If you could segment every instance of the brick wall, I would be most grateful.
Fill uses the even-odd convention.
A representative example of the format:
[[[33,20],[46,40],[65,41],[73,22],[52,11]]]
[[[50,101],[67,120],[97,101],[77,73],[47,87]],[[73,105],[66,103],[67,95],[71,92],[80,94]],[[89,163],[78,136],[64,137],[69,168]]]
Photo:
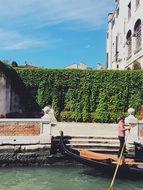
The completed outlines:
[[[20,122],[0,122],[0,136],[35,136],[40,135],[40,122],[28,121],[30,122],[24,122],[18,121]]]
[[[20,144],[18,145],[25,144],[29,144],[27,145],[34,144],[44,144],[51,143],[51,125],[48,121],[40,119],[0,119],[0,145],[9,144]]]

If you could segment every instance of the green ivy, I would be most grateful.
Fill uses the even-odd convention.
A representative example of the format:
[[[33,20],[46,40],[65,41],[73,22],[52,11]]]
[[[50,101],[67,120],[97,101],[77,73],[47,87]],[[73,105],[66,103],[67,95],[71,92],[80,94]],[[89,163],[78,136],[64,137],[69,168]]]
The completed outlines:
[[[32,69],[27,68],[25,69],[16,68],[16,71],[28,90],[29,94],[32,98],[33,102],[29,100],[26,108],[28,111],[32,109],[38,109],[38,105],[40,109],[46,105],[52,105],[55,111],[56,117],[59,121],[80,121],[111,122],[115,122],[119,116],[127,114],[127,111],[130,106],[135,108],[137,113],[139,113],[141,105],[143,104],[143,71],[113,71],[103,70],[99,71],[93,70],[65,70],[36,68]]]

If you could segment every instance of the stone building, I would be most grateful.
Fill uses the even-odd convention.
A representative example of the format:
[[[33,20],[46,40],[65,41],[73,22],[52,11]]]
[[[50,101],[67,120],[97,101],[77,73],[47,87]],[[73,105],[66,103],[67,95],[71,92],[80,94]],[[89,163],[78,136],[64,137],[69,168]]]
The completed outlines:
[[[86,65],[87,64],[80,62],[82,63],[76,64],[76,63],[66,66],[65,69],[74,69],[85,70],[90,68]]]
[[[108,20],[107,41],[107,68],[116,70],[117,69],[121,70],[130,69],[139,69],[143,68],[143,23],[142,25],[143,19],[143,1],[139,0],[115,0],[116,6],[114,12],[108,14]]]

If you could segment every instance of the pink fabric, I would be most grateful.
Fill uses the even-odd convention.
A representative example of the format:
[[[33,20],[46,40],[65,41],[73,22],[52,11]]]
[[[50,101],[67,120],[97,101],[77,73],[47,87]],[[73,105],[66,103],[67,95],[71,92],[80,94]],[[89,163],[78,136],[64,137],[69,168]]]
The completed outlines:
[[[123,126],[125,125],[124,121],[120,120],[118,123],[118,136],[123,137],[125,136],[125,131],[121,131],[126,128]]]

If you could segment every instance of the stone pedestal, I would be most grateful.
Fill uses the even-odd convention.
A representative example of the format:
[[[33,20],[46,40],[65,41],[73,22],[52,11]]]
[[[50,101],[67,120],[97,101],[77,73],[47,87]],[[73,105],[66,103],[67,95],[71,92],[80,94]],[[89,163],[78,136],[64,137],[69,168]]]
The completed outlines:
[[[140,115],[140,119],[143,120],[143,105],[141,106]]]

